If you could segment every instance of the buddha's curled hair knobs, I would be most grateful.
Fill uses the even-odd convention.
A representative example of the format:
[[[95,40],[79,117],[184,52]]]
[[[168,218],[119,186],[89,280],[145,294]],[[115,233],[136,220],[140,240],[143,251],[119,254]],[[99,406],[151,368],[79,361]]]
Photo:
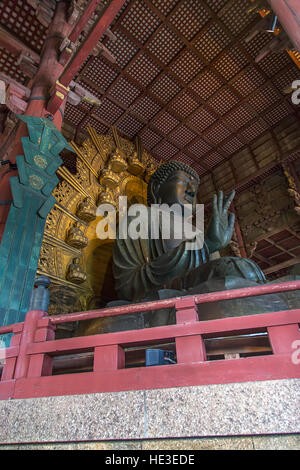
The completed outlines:
[[[199,186],[200,180],[199,176],[195,170],[188,165],[182,162],[174,160],[172,160],[163,164],[153,173],[151,177],[148,185],[147,200],[148,206],[153,202],[151,194],[151,189],[152,185],[156,182],[160,184],[160,185],[164,183],[171,175],[173,173],[177,171],[182,171],[191,176],[196,180]]]

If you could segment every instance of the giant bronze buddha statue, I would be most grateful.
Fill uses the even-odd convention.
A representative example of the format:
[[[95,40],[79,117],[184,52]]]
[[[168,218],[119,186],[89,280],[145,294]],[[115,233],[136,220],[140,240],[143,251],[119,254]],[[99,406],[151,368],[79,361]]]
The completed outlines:
[[[191,293],[201,293],[216,290],[223,290],[266,282],[265,276],[259,267],[251,259],[232,257],[228,257],[213,259],[211,255],[226,247],[229,243],[232,237],[234,226],[234,214],[228,212],[230,206],[234,196],[234,191],[226,198],[221,190],[213,199],[211,218],[206,230],[203,246],[196,250],[191,250],[186,239],[166,239],[159,237],[155,239],[151,238],[151,234],[146,238],[133,239],[129,237],[125,239],[120,237],[121,226],[115,242],[113,254],[115,285],[119,299],[133,302],[163,298],[170,296],[187,295]],[[160,166],[151,177],[148,186],[148,206],[155,204],[166,204],[170,206],[178,203],[182,208],[189,203],[195,209],[198,188],[200,181],[197,173],[190,167],[182,162],[170,161]],[[130,218],[124,222],[130,224]]]

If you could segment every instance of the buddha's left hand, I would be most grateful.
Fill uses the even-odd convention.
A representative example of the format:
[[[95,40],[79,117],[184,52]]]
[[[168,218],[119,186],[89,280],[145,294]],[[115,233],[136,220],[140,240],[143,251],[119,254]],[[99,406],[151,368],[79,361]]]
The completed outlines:
[[[212,253],[226,247],[229,243],[232,237],[234,227],[235,217],[233,213],[228,214],[228,210],[233,199],[235,195],[235,191],[231,192],[228,197],[224,197],[223,191],[219,191],[219,194],[214,194],[213,202],[212,215],[206,232],[205,241],[209,249],[210,253]]]

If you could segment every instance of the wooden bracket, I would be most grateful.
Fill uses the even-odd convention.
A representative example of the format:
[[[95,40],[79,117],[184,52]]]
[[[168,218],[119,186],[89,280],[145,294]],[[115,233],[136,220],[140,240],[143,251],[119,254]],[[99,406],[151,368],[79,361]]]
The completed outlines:
[[[68,102],[69,102],[73,105],[77,106],[80,102],[84,101],[90,104],[98,106],[101,102],[98,98],[76,82],[72,81],[70,84],[70,88],[73,90],[68,93]]]
[[[6,87],[7,87],[6,92],[6,98],[5,103],[9,110],[16,114],[22,114],[26,111],[27,107],[27,100],[30,96],[31,90],[14,80],[10,77],[0,72],[0,80],[5,83]]]
[[[58,81],[57,81],[51,91],[51,97],[47,105],[47,111],[52,114],[56,114],[55,113],[63,102],[67,96],[70,90],[70,88],[63,85]]]

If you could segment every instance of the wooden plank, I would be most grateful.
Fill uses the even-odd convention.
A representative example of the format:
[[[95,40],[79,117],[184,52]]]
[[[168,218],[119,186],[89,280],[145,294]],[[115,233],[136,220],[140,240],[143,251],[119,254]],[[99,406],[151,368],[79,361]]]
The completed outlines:
[[[100,310],[96,310],[84,312],[77,312],[73,314],[60,315],[52,316],[50,321],[54,324],[76,321],[80,321],[111,316],[127,314],[174,307],[176,300],[182,301],[184,298],[174,298],[170,299],[156,301],[146,302],[138,304],[130,304],[125,306],[106,308]],[[291,281],[293,282],[276,283],[272,284],[260,285],[257,287],[244,288],[198,295],[194,296],[185,297],[184,302],[193,297],[198,305],[202,303],[209,303],[224,300],[229,300],[237,298],[244,298],[252,296],[291,291],[300,289],[300,281]]]
[[[59,81],[62,85],[67,87],[73,79],[76,74],[99,40],[111,23],[125,2],[125,0],[112,0],[105,9],[99,20],[95,25],[93,29],[87,38],[83,43],[73,58],[64,70],[59,79]]]
[[[64,339],[39,343],[32,343],[27,346],[26,354],[33,354],[48,353],[54,355],[70,352],[74,353],[78,352],[91,351],[97,346],[112,345],[120,345],[124,347],[147,344],[154,344],[158,341],[171,342],[177,337],[200,335],[205,335],[205,338],[216,336],[232,336],[240,333],[244,334],[262,332],[269,326],[275,326],[292,324],[296,324],[300,322],[300,309],[270,313],[213,320],[180,325],[172,325],[146,329],[142,330],[135,330],[81,337]]]
[[[277,380],[291,378],[300,378],[300,367],[292,363],[290,354],[277,356],[272,355],[231,360],[221,360],[190,364],[179,364],[149,367],[141,367],[125,369],[114,371],[94,372],[52,376],[28,379],[20,379],[16,381],[14,399],[50,396],[60,396],[80,394],[113,392],[131,390],[142,390],[162,388],[196,386],[201,385],[255,381]]]
[[[264,270],[264,273],[267,274],[278,271],[285,268],[290,267],[299,263],[300,263],[300,257],[296,257],[289,260],[275,265]]]
[[[10,52],[17,56],[22,52],[28,53],[37,65],[40,61],[40,57],[37,53],[27,46],[7,30],[6,29],[3,24],[0,27],[0,46],[5,48]]]
[[[241,336],[218,339],[209,339],[205,340],[205,346],[208,359],[210,356],[239,353],[246,354],[266,352],[272,352],[271,347],[267,335],[260,335],[256,336]],[[94,353],[83,353],[81,354],[73,354],[62,356],[58,356],[54,357],[53,366],[53,370],[54,374],[58,374],[79,371],[85,372],[93,370],[93,365]],[[126,363],[125,367],[129,367],[141,365],[145,365],[145,353],[147,346],[142,347],[128,348],[125,352]],[[167,344],[157,344],[152,347],[176,352],[175,343],[169,343]]]

